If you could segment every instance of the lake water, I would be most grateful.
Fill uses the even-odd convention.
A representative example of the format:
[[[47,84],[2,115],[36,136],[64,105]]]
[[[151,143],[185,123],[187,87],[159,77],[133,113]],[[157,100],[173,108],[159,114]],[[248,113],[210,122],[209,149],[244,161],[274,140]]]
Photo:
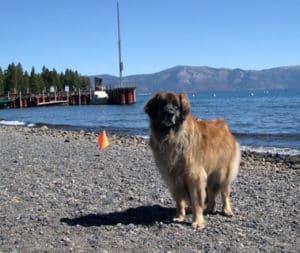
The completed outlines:
[[[264,151],[294,154],[300,154],[300,90],[295,90],[291,91],[261,91],[229,92],[207,92],[188,94],[191,102],[193,115],[205,119],[219,117],[225,118],[229,124],[232,131],[243,146],[243,149],[253,149],[257,151]],[[137,103],[133,105],[120,106],[116,105],[61,106],[43,107],[15,109],[4,109],[0,110],[0,124],[36,126],[45,124],[54,127],[77,130],[82,129],[98,132],[103,129],[110,133],[149,136],[147,115],[143,111],[144,104],[149,99],[149,95],[137,95]]]

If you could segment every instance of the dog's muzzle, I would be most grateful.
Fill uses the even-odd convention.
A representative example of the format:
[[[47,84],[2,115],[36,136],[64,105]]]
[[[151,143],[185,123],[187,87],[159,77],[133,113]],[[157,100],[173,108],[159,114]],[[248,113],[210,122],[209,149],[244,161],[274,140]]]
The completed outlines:
[[[176,108],[175,108],[171,105],[167,104],[164,108],[164,118],[162,122],[164,126],[169,127],[171,127],[175,125],[176,123]]]

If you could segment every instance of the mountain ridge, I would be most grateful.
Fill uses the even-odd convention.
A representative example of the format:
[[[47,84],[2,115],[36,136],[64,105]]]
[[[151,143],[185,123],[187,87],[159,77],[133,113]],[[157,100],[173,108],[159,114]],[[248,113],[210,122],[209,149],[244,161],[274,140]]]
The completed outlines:
[[[135,83],[137,88],[137,93],[152,93],[159,90],[166,90],[179,92],[182,91],[188,92],[207,91],[232,91],[236,90],[283,89],[295,89],[300,88],[300,65],[275,67],[261,70],[245,70],[238,68],[214,68],[206,66],[198,66],[178,65],[173,67],[150,74],[141,74],[124,76],[123,79],[125,85]],[[103,74],[101,75],[90,76],[91,80],[94,77],[101,77],[105,86],[115,85],[119,83],[119,78],[112,75]]]

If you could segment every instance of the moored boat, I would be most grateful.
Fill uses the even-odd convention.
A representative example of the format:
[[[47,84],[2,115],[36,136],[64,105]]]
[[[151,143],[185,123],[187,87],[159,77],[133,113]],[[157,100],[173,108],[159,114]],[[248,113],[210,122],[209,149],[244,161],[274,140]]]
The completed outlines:
[[[90,104],[95,105],[101,105],[106,104],[108,103],[108,99],[109,97],[107,93],[103,90],[96,90],[90,101]]]

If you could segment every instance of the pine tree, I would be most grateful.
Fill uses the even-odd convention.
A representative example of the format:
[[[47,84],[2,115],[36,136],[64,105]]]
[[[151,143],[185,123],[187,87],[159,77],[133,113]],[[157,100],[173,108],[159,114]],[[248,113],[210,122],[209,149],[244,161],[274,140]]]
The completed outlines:
[[[51,85],[50,74],[50,73],[49,69],[44,66],[42,68],[41,78],[42,77],[44,85],[46,90],[49,90]]]
[[[36,75],[37,79],[38,93],[43,93],[41,92],[46,91],[46,87],[42,77],[40,74],[38,74]]]
[[[65,74],[65,84],[69,86],[71,91],[72,89],[73,91],[77,90],[75,79],[75,76],[73,71],[69,69],[66,69]]]
[[[38,93],[40,92],[39,79],[37,74],[36,76],[35,70],[35,69],[36,68],[32,67],[29,79],[29,82],[30,92],[34,93]]]
[[[55,87],[57,91],[58,90],[59,91],[63,89],[63,86],[60,80],[60,78],[58,74],[54,68],[50,73],[50,75],[51,85]]]
[[[0,66],[0,96],[5,94],[3,93],[5,92],[4,89],[4,74]]]
[[[18,94],[20,91],[24,93],[25,91],[24,87],[23,86],[23,69],[21,63],[18,63],[16,66],[17,85],[16,88]]]
[[[25,71],[23,77],[23,84],[22,88],[23,86],[23,91],[21,92],[29,93],[30,89],[30,86],[29,75],[27,71]]]
[[[83,89],[88,90],[90,87],[90,82],[89,78],[84,76],[80,76],[79,79],[79,86]]]
[[[13,93],[17,93],[17,85],[18,81],[16,65],[13,63],[11,64],[9,64],[7,70],[5,72],[5,85],[4,89]]]
[[[39,93],[50,89],[50,86],[54,86],[57,91],[63,91],[68,84],[70,91],[78,91],[79,88],[87,90],[90,86],[90,82],[88,77],[82,76],[77,72],[70,69],[66,69],[64,73],[62,71],[60,74],[54,69],[50,71],[47,67],[43,66],[41,74],[36,73],[33,66],[29,75],[27,71],[23,71],[21,63],[16,64],[12,63],[3,71],[0,67],[0,95],[5,93],[9,91],[9,92],[18,94],[21,90],[22,93],[32,92],[30,93]]]
[[[73,72],[73,79],[74,85],[78,91],[79,88],[81,88],[80,85],[79,79],[79,75],[77,71]]]
[[[67,85],[65,80],[65,76],[63,72],[61,72],[59,76],[60,82],[63,88],[64,90]]]

